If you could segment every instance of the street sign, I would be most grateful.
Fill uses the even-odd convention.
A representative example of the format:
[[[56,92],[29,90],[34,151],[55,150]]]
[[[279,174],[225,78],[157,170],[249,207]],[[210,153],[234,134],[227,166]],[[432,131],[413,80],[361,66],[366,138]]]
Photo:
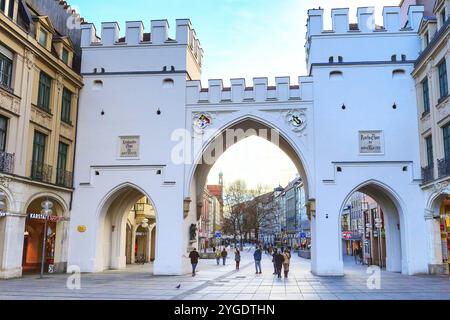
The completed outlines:
[[[222,238],[222,233],[220,232],[216,232],[215,235],[216,238]]]

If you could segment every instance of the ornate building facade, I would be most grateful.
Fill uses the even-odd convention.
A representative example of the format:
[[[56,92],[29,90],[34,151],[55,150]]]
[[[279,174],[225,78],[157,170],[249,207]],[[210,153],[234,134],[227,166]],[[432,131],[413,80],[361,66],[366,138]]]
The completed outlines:
[[[82,79],[79,73],[79,44],[74,36],[69,36],[65,21],[69,19],[79,19],[66,4],[62,5],[57,1],[29,1],[8,0],[1,1],[0,14],[0,188],[2,196],[2,204],[0,222],[0,278],[8,278],[20,276],[24,272],[37,272],[43,259],[46,272],[65,272],[68,253],[68,236],[73,187],[72,178],[76,133],[78,95],[82,86]],[[52,213],[46,218],[41,214],[43,201],[51,201]],[[42,242],[46,241],[46,249],[43,253]],[[47,11],[43,10],[39,4],[46,5]],[[69,30],[72,35],[77,32]]]

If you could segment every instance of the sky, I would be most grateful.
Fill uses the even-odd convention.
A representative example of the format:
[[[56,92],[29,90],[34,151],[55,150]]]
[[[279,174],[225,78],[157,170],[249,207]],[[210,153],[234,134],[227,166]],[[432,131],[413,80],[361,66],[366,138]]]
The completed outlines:
[[[175,38],[175,19],[190,18],[204,50],[202,85],[207,86],[208,79],[224,79],[224,85],[229,85],[229,78],[245,78],[248,85],[251,85],[253,77],[269,77],[269,84],[274,84],[276,76],[290,76],[292,84],[298,84],[298,76],[306,75],[306,68],[304,48],[306,31],[307,9],[321,7],[325,9],[324,17],[325,29],[331,29],[331,8],[350,7],[350,22],[356,22],[356,7],[375,6],[377,23],[382,24],[382,7],[399,5],[400,0],[163,0],[69,0],[70,4],[89,22],[95,23],[99,33],[101,22],[117,21],[121,27],[121,34],[125,34],[125,21],[143,20],[147,33],[150,29],[150,20],[167,19],[172,28],[170,36]],[[241,142],[226,152],[212,170],[210,182],[216,184],[219,171],[223,171],[225,180],[231,183],[235,177],[246,180],[249,185],[263,184],[284,185],[294,178],[297,172],[294,166],[281,151],[269,143],[255,139],[250,139]],[[272,172],[266,168],[279,168],[279,172]]]

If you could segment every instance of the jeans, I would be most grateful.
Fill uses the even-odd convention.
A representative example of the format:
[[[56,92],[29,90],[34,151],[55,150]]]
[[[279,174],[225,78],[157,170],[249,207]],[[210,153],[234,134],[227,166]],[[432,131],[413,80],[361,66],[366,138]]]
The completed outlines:
[[[225,267],[226,263],[226,259],[228,258],[224,257],[223,258],[223,264]]]
[[[220,265],[220,258],[216,258],[217,264],[218,265]]]
[[[192,274],[195,275],[196,273],[196,269],[198,264],[196,263],[194,264],[193,262],[192,267]]]
[[[259,261],[255,260],[255,263],[256,273],[262,273],[261,262],[262,261]]]

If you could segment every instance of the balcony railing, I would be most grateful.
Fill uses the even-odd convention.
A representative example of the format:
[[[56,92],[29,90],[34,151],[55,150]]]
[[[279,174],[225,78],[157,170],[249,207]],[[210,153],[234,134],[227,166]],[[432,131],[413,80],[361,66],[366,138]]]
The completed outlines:
[[[0,152],[0,172],[4,173],[13,174],[14,170],[14,165],[15,155],[13,154],[8,153],[4,152]]]
[[[31,179],[37,181],[48,183],[51,183],[52,179],[52,175],[53,167],[49,165],[39,162],[32,161],[31,164]]]
[[[72,172],[67,171],[62,169],[57,169],[56,182],[57,185],[68,188],[72,188],[73,184],[73,178]]]
[[[438,172],[439,178],[442,178],[450,175],[450,159],[444,159],[438,160]]]
[[[430,182],[434,180],[434,167],[432,166],[427,166],[429,167],[422,168],[422,176],[423,184],[428,184],[426,183]]]

